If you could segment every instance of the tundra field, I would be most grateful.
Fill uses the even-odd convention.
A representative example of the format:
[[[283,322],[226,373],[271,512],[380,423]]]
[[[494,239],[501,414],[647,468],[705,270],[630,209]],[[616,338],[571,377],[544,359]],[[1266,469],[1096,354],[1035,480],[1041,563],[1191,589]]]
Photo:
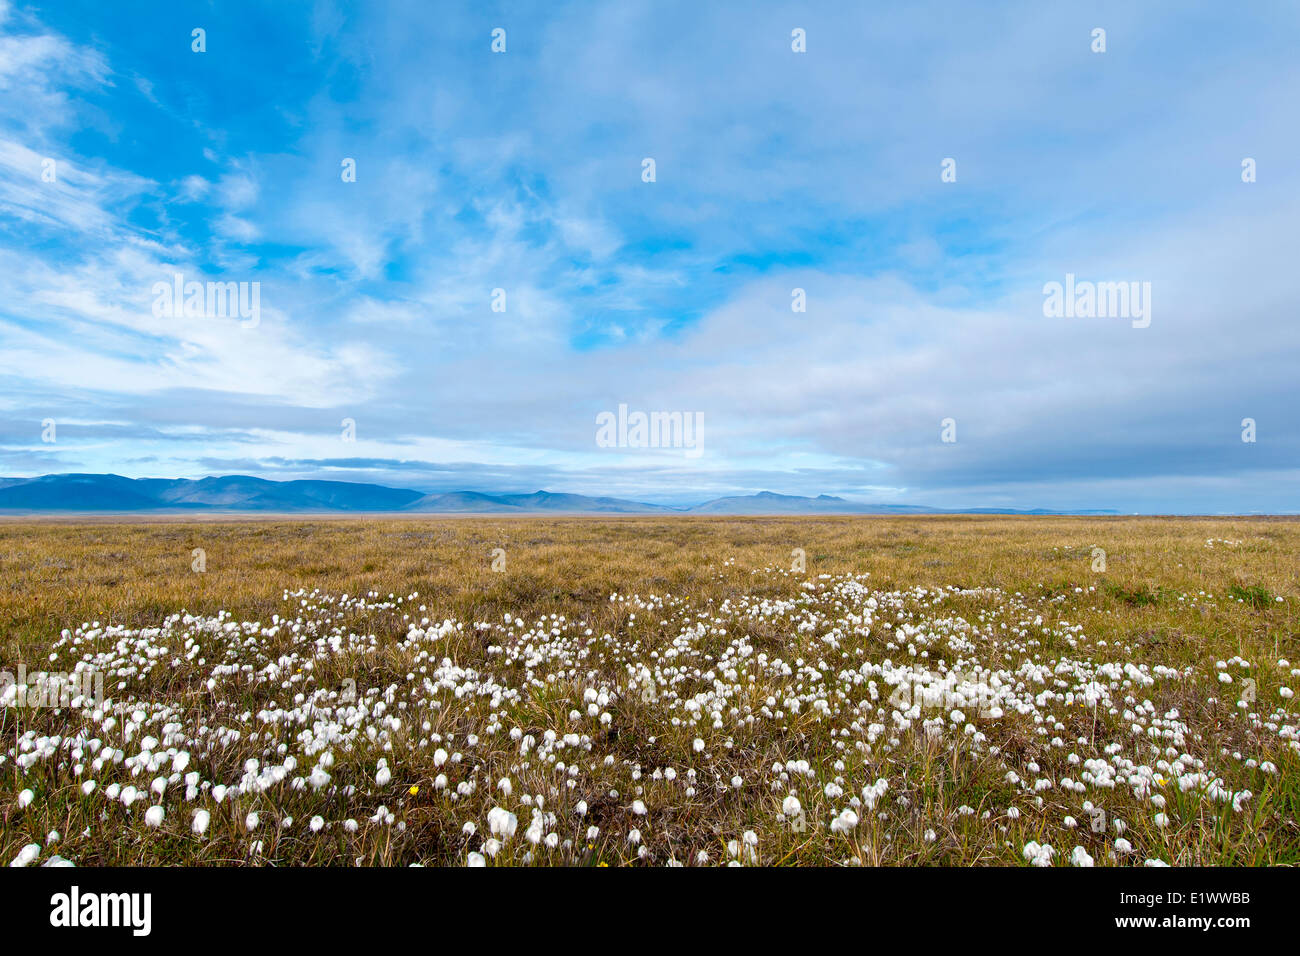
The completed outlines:
[[[0,832],[0,863],[100,865],[1228,865],[1300,864],[1300,720],[1291,690],[1300,680],[1300,521],[1291,519],[934,517],[915,518],[523,518],[3,521],[0,529]]]

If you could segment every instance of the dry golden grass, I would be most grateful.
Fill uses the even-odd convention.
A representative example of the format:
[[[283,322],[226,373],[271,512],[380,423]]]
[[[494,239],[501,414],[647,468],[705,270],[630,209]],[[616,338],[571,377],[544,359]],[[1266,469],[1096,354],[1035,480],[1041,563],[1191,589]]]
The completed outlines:
[[[677,594],[715,587],[713,568],[731,558],[741,567],[790,566],[792,548],[806,550],[809,574],[870,571],[875,586],[995,586],[1009,591],[1094,585],[1100,579],[1125,590],[1222,591],[1231,585],[1260,586],[1277,596],[1300,594],[1300,519],[948,517],[910,518],[403,518],[92,522],[0,521],[0,618],[7,661],[43,643],[72,621],[91,620],[143,627],[182,607],[196,613],[226,609],[243,618],[276,610],[283,590],[303,586],[337,593],[371,589],[399,594],[417,590],[454,616],[477,617],[499,609],[548,612],[615,592],[670,589]],[[1295,638],[1294,603],[1285,620],[1235,613],[1218,622],[1215,637],[1248,642]],[[1119,624],[1161,623],[1149,610],[1118,602]],[[506,548],[508,574],[492,574],[490,551]],[[1104,576],[1089,571],[1093,546],[1108,552]],[[207,572],[191,571],[193,548],[206,551]]]
[[[500,621],[506,612],[530,621],[555,613],[581,620],[597,633],[626,634],[629,608],[609,600],[610,594],[673,595],[703,606],[746,595],[797,596],[801,580],[869,571],[872,590],[895,591],[923,587],[997,588],[1055,608],[1093,641],[1130,648],[1134,662],[1212,672],[1216,661],[1239,656],[1262,668],[1300,659],[1300,521],[1288,519],[943,517],[915,518],[277,518],[260,520],[10,521],[0,522],[0,650],[4,669],[42,667],[61,629],[87,622],[149,628],[177,610],[263,622],[284,611],[283,591],[303,588],[334,594],[418,594],[433,620]],[[1001,780],[1001,768],[918,734],[904,740],[888,759],[895,794],[908,794],[884,822],[867,814],[848,849],[833,844],[820,823],[806,841],[772,827],[772,789],[677,808],[661,799],[653,858],[690,858],[701,849],[725,858],[712,844],[746,826],[761,829],[764,862],[829,863],[848,857],[867,863],[1017,863],[1023,842],[1080,842],[1057,822],[1074,803],[1049,790],[1044,808],[983,828],[961,824],[960,805],[1000,812],[1020,797]],[[1207,703],[1213,681],[1147,690],[1161,711],[1177,705],[1202,734],[1206,758],[1233,746],[1281,768],[1272,778],[1235,768],[1228,788],[1250,786],[1255,799],[1244,819],[1216,819],[1193,807],[1170,833],[1150,829],[1150,810],[1121,802],[1140,852],[1178,863],[1294,863],[1300,861],[1296,750],[1237,726]],[[163,843],[124,823],[118,842],[72,837],[96,818],[62,778],[48,780],[48,812],[14,811],[16,791],[31,784],[11,760],[0,767],[0,852],[9,855],[56,827],[81,863],[248,861],[248,835],[214,833],[206,844],[178,833]],[[278,837],[253,857],[291,863],[459,861],[471,846],[446,808],[411,806],[406,844],[362,832],[327,843]],[[621,732],[600,741],[601,751],[646,769],[689,760],[689,739],[669,727],[640,723],[631,705],[616,714]],[[636,859],[613,833],[619,809],[593,802],[592,817],[606,820],[599,841],[556,862],[620,862]],[[11,748],[21,731],[59,732],[62,715],[0,710],[0,730]],[[428,787],[435,770],[415,747],[393,771],[403,785]],[[570,709],[564,694],[549,703],[541,693],[530,704],[538,730]],[[738,772],[781,754],[781,740],[754,740],[754,761],[729,755]],[[758,649],[792,646],[799,638],[759,623],[752,634]],[[451,644],[456,662],[490,670],[481,641]],[[382,645],[406,634],[400,618],[379,616],[371,622]],[[1038,743],[1009,723],[998,743],[1009,754]],[[790,568],[793,548],[806,552],[806,575],[755,575],[757,569]],[[381,657],[358,676],[364,681],[410,665]],[[1069,732],[1098,735],[1098,717],[1079,714]],[[955,595],[948,606],[974,618],[979,600]],[[1277,684],[1296,680],[1270,674],[1260,690],[1277,706]],[[495,548],[506,551],[505,573],[491,570]],[[1092,570],[1094,547],[1106,550],[1104,573]],[[206,572],[191,570],[196,547],[206,552]],[[884,766],[876,754],[857,769],[875,774]],[[207,772],[239,764],[233,755],[210,763]],[[1120,732],[1123,722],[1102,719],[1102,732]],[[1047,637],[1041,650],[1054,656],[1064,648]],[[1215,596],[1193,609],[1201,591]]]

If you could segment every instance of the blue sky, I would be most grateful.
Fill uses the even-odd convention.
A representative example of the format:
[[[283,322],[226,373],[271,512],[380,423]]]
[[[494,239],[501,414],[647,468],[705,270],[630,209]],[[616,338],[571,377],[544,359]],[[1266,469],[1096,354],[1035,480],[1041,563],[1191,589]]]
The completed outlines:
[[[120,3],[0,1],[0,475],[87,471],[177,478],[229,473],[361,480],[425,490],[574,491],[679,503],[759,490],[935,505],[1218,512],[1299,510],[1300,356],[1296,282],[1300,14],[1293,3],[726,4]],[[1137,329],[1124,317],[1045,317],[1042,287],[1071,273],[1083,280],[1151,282],[1151,325]],[[595,416],[619,408],[702,414],[703,451],[598,447]],[[155,315],[153,287],[179,272],[188,280],[260,283],[260,319]],[[807,312],[791,311],[793,288],[806,290]],[[941,182],[941,161],[956,160],[956,182]],[[1242,442],[1242,419],[1256,420],[1256,442]],[[791,50],[793,29],[806,31],[806,53]],[[1106,29],[1106,52],[1091,50],[1095,27]],[[490,50],[496,27],[506,30],[506,52]],[[1246,157],[1256,161],[1257,182],[1241,181]],[[940,440],[945,418],[956,421],[956,442]],[[206,52],[192,51],[193,29],[205,30]],[[656,160],[656,181],[642,181],[645,157]],[[505,312],[492,311],[493,289],[505,289]]]

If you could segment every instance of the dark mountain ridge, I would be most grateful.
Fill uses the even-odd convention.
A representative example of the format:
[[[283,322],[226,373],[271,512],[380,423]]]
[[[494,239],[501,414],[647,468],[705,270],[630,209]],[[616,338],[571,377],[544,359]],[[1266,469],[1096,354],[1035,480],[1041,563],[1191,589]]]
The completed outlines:
[[[763,492],[750,495],[720,497],[692,506],[678,508],[618,498],[540,491],[529,494],[490,494],[469,490],[432,494],[365,483],[322,480],[277,481],[241,475],[217,476],[200,479],[132,479],[110,474],[63,474],[26,478],[0,478],[0,513],[361,513],[426,514],[638,514],[763,515],[902,514],[960,513],[922,506],[863,503],[828,495],[809,497]],[[996,514],[1112,514],[1108,511],[1067,512],[980,508],[965,512]]]

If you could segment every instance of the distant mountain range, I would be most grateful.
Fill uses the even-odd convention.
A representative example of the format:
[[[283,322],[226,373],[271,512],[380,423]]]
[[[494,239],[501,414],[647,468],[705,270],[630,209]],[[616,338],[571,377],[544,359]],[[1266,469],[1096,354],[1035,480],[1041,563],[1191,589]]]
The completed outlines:
[[[131,479],[115,475],[65,474],[26,478],[0,478],[0,513],[304,513],[487,514],[689,514],[716,515],[903,514],[982,513],[993,514],[1114,514],[1099,510],[1066,512],[983,508],[958,512],[921,506],[862,503],[827,495],[806,497],[763,492],[751,495],[717,498],[691,507],[671,507],[615,498],[539,491],[531,494],[490,494],[468,491],[431,494],[364,483],[315,480],[274,481],[239,475],[198,479]]]

